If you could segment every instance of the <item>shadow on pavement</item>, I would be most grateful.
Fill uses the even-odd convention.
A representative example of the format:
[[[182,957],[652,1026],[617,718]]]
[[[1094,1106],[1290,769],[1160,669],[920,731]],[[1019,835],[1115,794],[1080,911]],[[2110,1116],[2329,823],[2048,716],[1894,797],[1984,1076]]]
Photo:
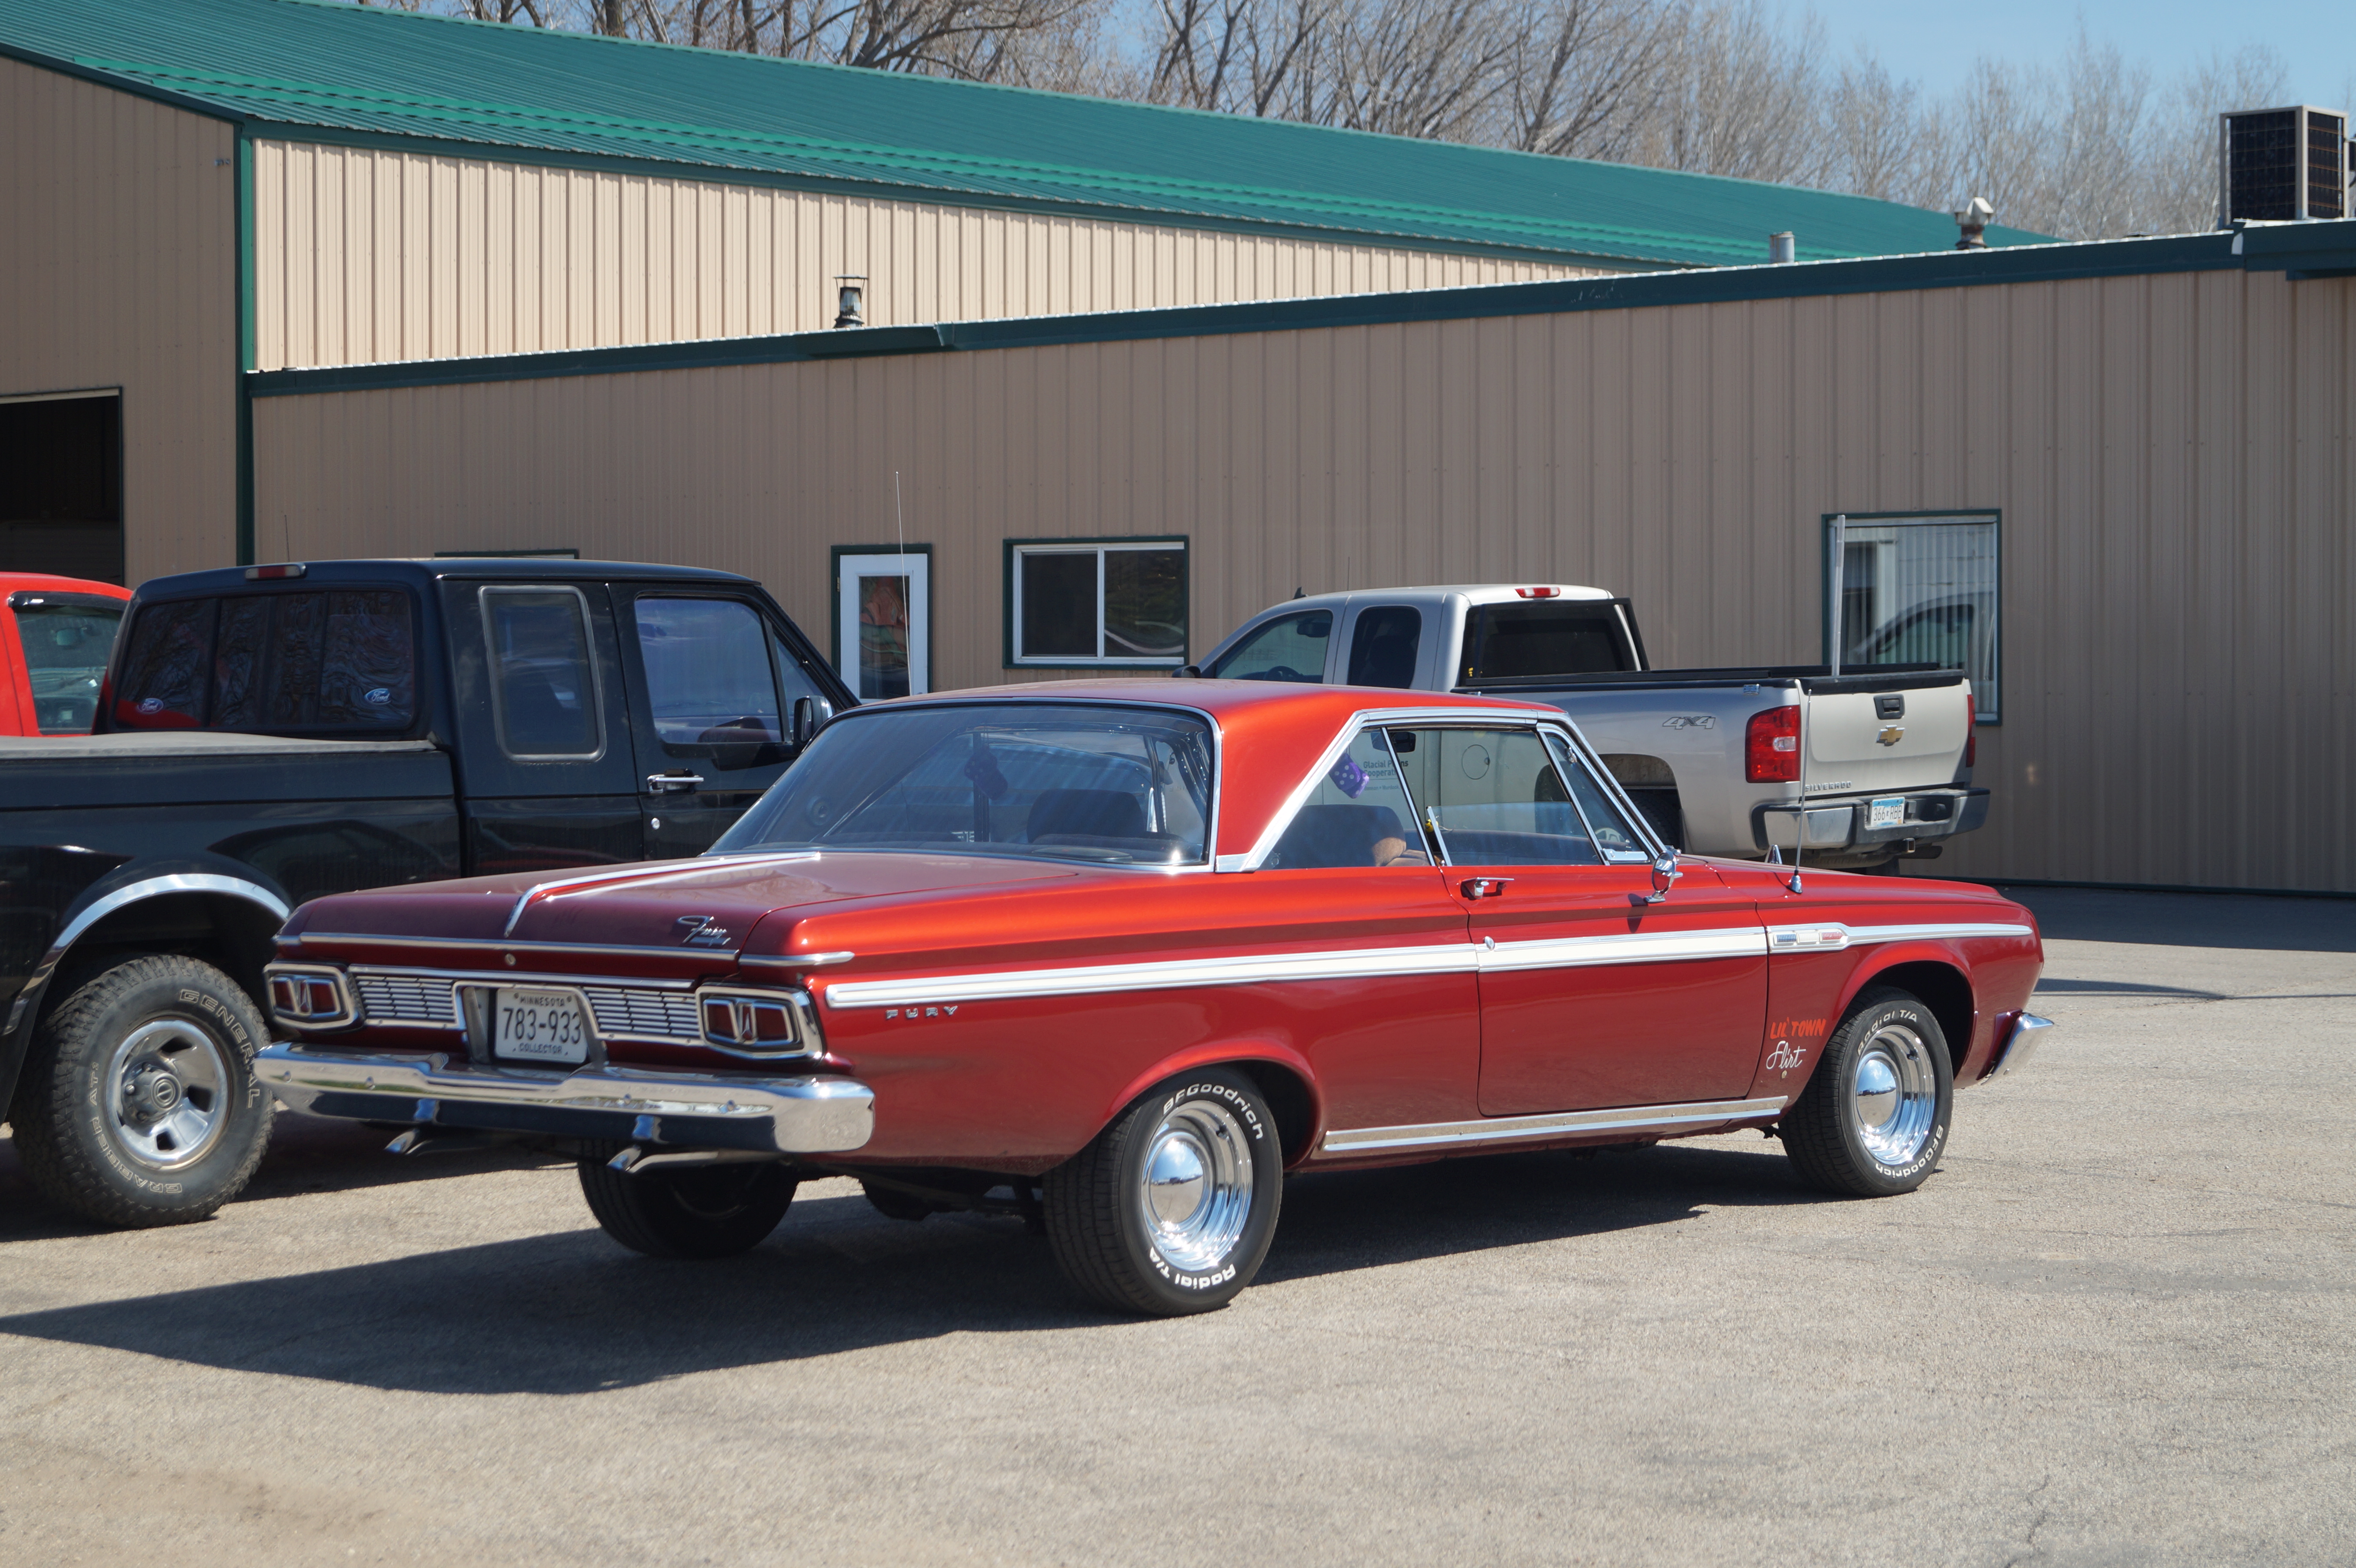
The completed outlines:
[[[2030,887],[1997,883],[1997,891],[2033,910],[2046,939],[2214,948],[2356,953],[2356,899],[2305,898],[2233,894],[2202,894]]]
[[[777,1362],[959,1332],[1013,1332],[1126,1324],[1080,1303],[1060,1278],[1047,1247],[1010,1220],[941,1215],[918,1224],[886,1221],[855,1195],[798,1203],[775,1237],[748,1255],[712,1264],[662,1263],[626,1253],[591,1229],[323,1271],[0,1317],[0,1333],[128,1350],[196,1364],[413,1392],[580,1393],[725,1368]],[[1297,1179],[1287,1187],[1284,1218],[1261,1279],[1282,1281],[1478,1250],[1604,1233],[1690,1219],[1699,1207],[1816,1202],[1762,1149],[1663,1147],[1580,1160],[1559,1155],[1528,1155]]]

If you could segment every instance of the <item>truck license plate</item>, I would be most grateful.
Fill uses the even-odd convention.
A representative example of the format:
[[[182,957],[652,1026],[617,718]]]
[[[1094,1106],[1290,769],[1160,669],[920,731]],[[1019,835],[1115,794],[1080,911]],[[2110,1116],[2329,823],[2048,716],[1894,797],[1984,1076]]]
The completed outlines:
[[[1901,826],[1904,820],[1905,800],[1903,796],[1873,798],[1869,803],[1869,830]]]
[[[584,1064],[587,1055],[587,1026],[580,996],[570,991],[545,991],[502,987],[496,991],[493,1054],[499,1059],[568,1065]]]

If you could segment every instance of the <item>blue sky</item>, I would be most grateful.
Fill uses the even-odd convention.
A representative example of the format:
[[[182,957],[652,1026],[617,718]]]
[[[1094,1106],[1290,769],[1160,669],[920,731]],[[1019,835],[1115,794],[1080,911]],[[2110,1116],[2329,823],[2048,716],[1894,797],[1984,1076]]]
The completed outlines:
[[[1915,79],[1934,94],[1954,88],[1976,57],[1985,54],[2025,62],[2058,60],[2071,41],[2080,15],[2095,40],[2115,42],[2131,58],[2141,57],[2160,82],[2214,48],[2234,49],[2251,42],[2272,44],[2289,62],[2294,99],[2322,107],[2356,109],[2340,101],[2356,81],[2356,3],[2340,0],[2091,0],[2078,7],[2061,0],[1971,0],[1933,5],[1921,0],[1812,0],[1837,46],[1844,54],[1860,38],[1871,44],[1894,76]],[[1800,0],[1789,8],[1796,14],[1809,0]]]

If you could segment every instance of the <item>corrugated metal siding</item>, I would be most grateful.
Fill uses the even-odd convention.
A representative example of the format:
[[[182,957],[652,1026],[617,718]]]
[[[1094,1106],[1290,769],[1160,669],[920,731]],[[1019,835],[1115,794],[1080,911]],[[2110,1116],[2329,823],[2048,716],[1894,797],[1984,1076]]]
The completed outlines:
[[[2356,595],[2348,431],[2356,407],[2356,283],[2239,272],[976,352],[263,400],[256,405],[263,530],[288,529],[297,554],[547,545],[731,568],[762,577],[819,635],[827,624],[827,546],[894,538],[893,474],[904,482],[907,539],[934,545],[937,688],[1001,679],[1001,542],[1006,536],[1183,533],[1192,536],[1194,647],[1294,590],[1515,577],[1598,583],[1633,594],[1661,666],[1817,659],[1821,513],[2002,508],[2005,724],[1982,731],[1979,779],[1997,791],[1992,824],[1938,865],[1972,875],[2356,891],[2356,834],[2340,797],[2356,759]]]
[[[1526,261],[834,196],[770,188],[294,143],[258,142],[254,149],[259,369],[528,352],[809,331],[832,325],[837,274],[867,275],[867,320],[876,325],[1126,309],[1594,275],[1592,270]]]
[[[234,560],[236,326],[233,133],[230,125],[3,58],[0,64],[0,396],[121,386],[128,579],[221,564]]]

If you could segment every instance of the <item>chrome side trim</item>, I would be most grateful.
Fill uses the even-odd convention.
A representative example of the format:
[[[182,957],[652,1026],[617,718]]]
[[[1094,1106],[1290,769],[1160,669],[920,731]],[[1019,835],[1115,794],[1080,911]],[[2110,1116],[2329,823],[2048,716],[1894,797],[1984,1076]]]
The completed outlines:
[[[1477,950],[1467,941],[1438,944],[1152,962],[1076,965],[1061,968],[868,981],[840,981],[824,987],[825,1004],[837,1009],[1266,983],[1467,972],[1478,967]]]
[[[2029,936],[2036,933],[2032,925],[2004,923],[1928,923],[1848,927],[1849,939],[1854,944],[1879,943],[1922,939],[1928,940]]]
[[[1850,946],[1856,938],[1850,928],[1838,923],[1812,923],[1807,924],[1771,926],[1767,928],[1768,948],[1771,953],[1841,951]]]
[[[2043,1032],[2055,1027],[2053,1020],[2024,1012],[2019,1016],[2003,1040],[1999,1042],[1996,1060],[1984,1076],[1991,1080],[2027,1064],[2042,1040]]]
[[[274,1096],[291,1109],[305,1113],[324,1095],[382,1096],[412,1099],[414,1120],[432,1125],[446,1103],[594,1114],[625,1113],[636,1117],[632,1142],[693,1147],[706,1141],[714,1124],[752,1127],[767,1121],[769,1143],[780,1153],[846,1152],[864,1146],[873,1135],[873,1093],[866,1085],[848,1077],[828,1074],[772,1078],[589,1067],[566,1072],[453,1065],[445,1055],[341,1053],[293,1044],[274,1044],[258,1053],[257,1073]],[[669,1118],[684,1118],[685,1125],[667,1125]]]
[[[1701,960],[1763,955],[1769,949],[1765,934],[1760,926],[1719,929],[1612,934],[1500,943],[1476,951],[1481,972]]]
[[[684,956],[734,961],[738,951],[732,948],[691,948],[511,941],[489,939],[398,936],[354,933],[305,931],[290,940],[302,944],[405,947],[519,953],[615,955],[675,958]],[[687,984],[683,982],[648,982],[645,984]],[[489,971],[464,972],[479,976]]]
[[[745,955],[739,961],[741,967],[798,969],[838,965],[853,961],[858,955],[852,950],[799,955]]]
[[[1341,1154],[1435,1147],[1467,1148],[1595,1132],[1674,1130],[1705,1125],[1772,1117],[1783,1110],[1789,1097],[1780,1096],[1749,1100],[1694,1103],[1569,1112],[1446,1123],[1330,1130],[1320,1144],[1320,1153]]]

